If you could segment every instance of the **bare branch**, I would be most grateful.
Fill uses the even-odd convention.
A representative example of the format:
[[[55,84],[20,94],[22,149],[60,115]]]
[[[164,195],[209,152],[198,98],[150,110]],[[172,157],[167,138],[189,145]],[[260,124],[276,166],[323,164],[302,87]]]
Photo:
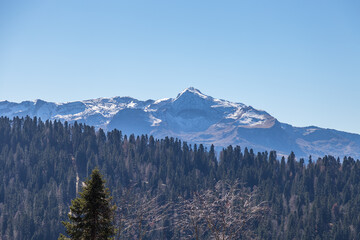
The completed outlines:
[[[266,202],[257,203],[256,198],[258,194],[256,189],[252,191],[244,187],[237,181],[230,183],[223,181],[219,181],[214,188],[214,190],[207,190],[200,193],[194,193],[192,199],[181,199],[176,209],[177,214],[175,224],[179,229],[183,237],[198,239],[203,238],[210,239],[223,240],[238,239],[242,237],[248,237],[252,238],[254,231],[252,231],[252,226],[255,221],[260,219],[268,209]]]
[[[168,216],[168,212],[169,204],[167,203],[161,204],[159,195],[152,197],[151,196],[150,192],[142,193],[133,193],[135,192],[134,188],[128,188],[121,197],[121,203],[118,209],[117,220],[118,230],[118,234],[117,239],[137,239],[141,240],[146,236],[156,231],[160,231],[164,229],[163,223],[164,219]]]

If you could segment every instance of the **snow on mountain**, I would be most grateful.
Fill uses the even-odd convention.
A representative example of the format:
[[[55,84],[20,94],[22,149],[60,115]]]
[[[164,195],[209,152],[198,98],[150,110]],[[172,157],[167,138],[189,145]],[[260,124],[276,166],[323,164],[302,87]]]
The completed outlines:
[[[360,159],[360,135],[315,127],[299,128],[283,123],[278,122],[275,118],[266,112],[241,103],[235,103],[205,95],[196,88],[186,88],[174,98],[142,101],[129,97],[100,98],[66,103],[52,103],[39,100],[16,103],[5,101],[0,102],[0,115],[11,118],[15,116],[23,117],[27,115],[31,117],[36,116],[44,120],[48,119],[66,121],[72,123],[76,121],[85,123],[105,130],[120,129],[126,134],[151,134],[157,137],[173,136],[192,143],[203,143],[207,145],[213,144],[218,147],[225,147],[230,144],[253,148],[258,151],[265,151],[276,150],[281,154],[288,154],[293,150],[298,156],[305,157],[311,156],[315,157],[327,154],[343,157],[347,154]]]

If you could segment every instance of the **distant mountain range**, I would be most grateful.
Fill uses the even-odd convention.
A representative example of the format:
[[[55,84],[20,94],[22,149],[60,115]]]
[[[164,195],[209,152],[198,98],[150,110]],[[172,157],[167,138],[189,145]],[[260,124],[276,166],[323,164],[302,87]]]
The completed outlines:
[[[319,156],[330,155],[337,157],[351,156],[360,160],[360,135],[329,129],[325,129],[313,126],[309,127],[296,127],[281,122],[266,112],[240,103],[235,103],[205,95],[195,88],[187,88],[175,98],[142,101],[129,97],[100,98],[96,99],[64,103],[56,103],[39,100],[17,103],[5,101],[0,102],[0,115],[11,118],[15,116],[36,116],[44,120],[48,119],[66,121],[71,123],[75,121],[84,123],[106,130],[118,129],[127,134],[133,133],[138,134],[151,134],[158,137],[172,136],[191,143],[202,143],[206,145],[214,144],[218,148],[230,145],[239,145],[243,148],[248,147],[258,151],[275,150],[280,154],[288,155],[293,150],[298,157],[308,158],[309,154],[315,158]]]

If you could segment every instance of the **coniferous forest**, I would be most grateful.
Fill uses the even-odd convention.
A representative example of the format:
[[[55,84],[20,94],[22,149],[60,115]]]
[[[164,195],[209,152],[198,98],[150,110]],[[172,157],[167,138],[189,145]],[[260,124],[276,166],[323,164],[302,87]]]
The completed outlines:
[[[251,238],[260,239],[360,239],[360,161],[349,157],[343,159],[327,156],[317,159],[297,159],[292,152],[286,157],[277,156],[275,151],[258,153],[243,146],[229,146],[220,152],[215,152],[214,146],[192,145],[170,137],[155,139],[151,136],[127,136],[116,130],[106,133],[93,127],[78,123],[70,124],[57,121],[42,121],[36,118],[12,118],[0,117],[0,239],[57,239],[61,233],[65,233],[65,229],[61,222],[66,220],[71,200],[75,198],[82,185],[90,175],[93,169],[98,168],[106,180],[106,186],[110,189],[114,204],[120,209],[127,204],[124,200],[131,190],[132,203],[145,196],[156,200],[157,206],[167,206],[169,214],[152,225],[135,239],[183,239],[178,229],[177,222],[170,217],[172,206],[167,203],[181,204],[180,199],[191,199],[194,194],[210,189],[214,189],[219,181],[240,182],[242,186],[250,192],[257,189],[256,201],[267,203],[268,212],[247,227],[253,233]],[[140,216],[146,216],[147,208],[140,204],[126,212],[139,211],[140,206],[145,208]],[[125,239],[119,234],[118,239]],[[243,239],[249,238],[244,234]]]

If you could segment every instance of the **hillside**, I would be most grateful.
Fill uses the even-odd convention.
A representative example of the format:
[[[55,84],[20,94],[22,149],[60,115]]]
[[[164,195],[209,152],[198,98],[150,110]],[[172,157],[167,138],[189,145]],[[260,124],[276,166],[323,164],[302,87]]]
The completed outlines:
[[[158,138],[170,136],[179,138],[190,143],[202,143],[209,147],[213,143],[218,150],[229,145],[237,145],[250,147],[258,151],[268,151],[275,150],[280,154],[287,154],[293,150],[297,156],[307,158],[311,154],[314,158],[328,154],[341,157],[348,156],[360,158],[360,135],[312,126],[301,128],[282,123],[265,111],[259,110],[241,103],[235,103],[205,95],[195,88],[187,88],[174,98],[142,101],[129,97],[103,98],[65,103],[55,103],[39,100],[16,103],[6,101],[0,102],[0,116],[6,116],[10,118],[17,116],[23,117],[28,116],[32,117],[36,116],[44,120],[59,120],[70,123],[84,123],[109,131],[116,128],[127,134],[150,134]]]
[[[105,179],[117,206],[124,207],[123,197],[129,189],[136,193],[135,200],[143,197],[161,195],[158,205],[169,203],[173,206],[181,198],[189,199],[197,192],[213,188],[218,181],[240,181],[246,189],[258,189],[257,201],[266,201],[271,211],[253,224],[246,227],[256,234],[256,239],[359,239],[360,235],[360,180],[360,162],[350,158],[339,159],[329,156],[324,157],[305,165],[303,159],[296,161],[293,153],[287,158],[277,158],[276,152],[255,153],[252,149],[229,146],[219,153],[219,159],[217,159],[213,148],[206,149],[203,145],[191,145],[174,138],[155,139],[151,136],[126,136],[116,130],[106,133],[100,130],[96,132],[94,127],[81,124],[67,125],[57,121],[42,122],[37,119],[14,119],[0,118],[0,175],[3,179],[0,183],[0,239],[9,240],[50,240],[55,239],[65,230],[61,224],[69,211],[70,200],[74,199],[82,183],[97,165]],[[149,231],[143,239],[186,239],[178,236],[178,226],[166,220],[173,215],[169,214],[159,223],[158,230]]]

